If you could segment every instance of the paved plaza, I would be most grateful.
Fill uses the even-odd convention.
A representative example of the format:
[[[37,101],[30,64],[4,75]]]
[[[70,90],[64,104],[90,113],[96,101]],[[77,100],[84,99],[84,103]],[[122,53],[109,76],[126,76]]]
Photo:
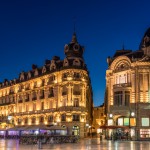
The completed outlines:
[[[42,148],[44,150],[150,150],[150,141],[105,141],[107,140],[99,141],[101,140],[94,138],[96,139],[87,139],[81,140],[77,143],[73,143],[59,144],[50,144],[44,145],[43,143]],[[0,140],[0,150],[39,150],[38,145],[19,145],[19,144],[18,140]]]

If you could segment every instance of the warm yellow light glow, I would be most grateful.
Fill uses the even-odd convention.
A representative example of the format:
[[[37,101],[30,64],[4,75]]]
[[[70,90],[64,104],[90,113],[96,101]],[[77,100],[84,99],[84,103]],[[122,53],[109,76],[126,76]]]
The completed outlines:
[[[67,119],[69,123],[71,121],[70,117]]]
[[[37,87],[40,87],[41,85],[41,81],[39,81],[41,80],[37,81]]]
[[[84,117],[83,119],[82,117],[81,122],[85,122]]]
[[[68,78],[67,76],[67,80],[70,80],[68,81],[72,80],[72,78],[70,75]]]
[[[102,129],[97,129],[97,133],[102,133]]]
[[[60,122],[60,120],[61,119],[57,118],[57,122]]]
[[[36,125],[40,124],[39,123],[39,121],[36,121]]]
[[[57,80],[54,80],[54,83],[57,83]]]
[[[28,125],[31,125],[31,120],[29,120]]]
[[[82,78],[82,81],[85,81],[85,78]]]

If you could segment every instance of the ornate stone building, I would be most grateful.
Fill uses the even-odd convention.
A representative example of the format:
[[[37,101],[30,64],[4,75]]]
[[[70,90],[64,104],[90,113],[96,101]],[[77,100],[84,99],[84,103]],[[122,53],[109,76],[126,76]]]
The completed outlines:
[[[104,104],[101,105],[97,107],[94,107],[93,110],[93,120],[92,131],[94,134],[95,132],[98,137],[101,131],[102,132],[100,128],[100,126],[104,126],[105,125],[106,117],[105,112],[105,108]]]
[[[135,51],[127,50],[123,49],[121,50],[117,50],[113,57],[107,59],[108,63],[108,68],[106,72],[106,101],[105,101],[107,116],[107,125],[110,126],[114,125],[115,126],[120,126],[128,128],[132,138],[140,140],[150,138],[150,27],[145,34],[139,46],[139,50]]]
[[[32,65],[32,70],[27,72],[21,72],[18,79],[15,79],[10,81],[6,80],[0,84],[0,116],[1,128],[8,128],[14,126],[19,126],[40,125],[51,125],[55,124],[67,127],[68,134],[80,135],[80,137],[85,137],[86,133],[86,124],[92,124],[92,108],[93,104],[92,93],[92,89],[88,71],[85,63],[83,57],[84,47],[80,45],[77,41],[76,35],[74,32],[71,43],[65,45],[64,50],[66,56],[64,60],[60,60],[60,58],[56,56],[51,60],[46,60],[45,65],[41,67],[37,67],[36,65]]]

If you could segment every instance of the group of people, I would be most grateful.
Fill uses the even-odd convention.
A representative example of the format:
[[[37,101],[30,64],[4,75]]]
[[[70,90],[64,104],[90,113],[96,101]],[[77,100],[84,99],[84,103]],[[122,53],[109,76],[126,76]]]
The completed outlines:
[[[26,136],[21,136],[19,140],[19,143],[22,144],[38,144],[40,142],[42,144],[46,144],[61,143],[76,143],[78,141],[78,137],[74,136],[57,136],[41,135],[36,136],[24,135]]]
[[[113,132],[115,133],[111,133],[111,140],[131,140],[131,136],[130,136],[129,132]]]

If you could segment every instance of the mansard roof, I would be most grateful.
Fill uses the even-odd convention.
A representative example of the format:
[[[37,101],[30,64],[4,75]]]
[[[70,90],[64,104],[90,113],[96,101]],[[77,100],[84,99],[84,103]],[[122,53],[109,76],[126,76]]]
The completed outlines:
[[[109,56],[108,61],[109,66],[117,57],[122,56],[127,56],[131,61],[132,62],[136,61],[141,59],[145,56],[143,51],[141,50],[134,51],[130,50],[117,50],[113,57],[111,59]]]
[[[146,55],[150,55],[149,54],[147,51],[149,50],[150,44],[150,28],[148,28],[148,29],[145,33],[141,41],[139,48],[139,50],[135,51],[129,50],[125,50],[124,48],[120,50],[117,50],[114,55],[113,57],[108,57],[107,60],[109,67],[111,64],[117,57],[122,56],[126,56],[132,61],[130,62],[138,61],[136,60],[141,61],[141,60],[144,61],[143,57],[144,59]],[[146,61],[149,61],[149,59],[146,59]]]
[[[3,87],[5,87],[15,84],[26,81],[31,79],[36,78],[43,75],[56,72],[61,70],[68,69],[80,69],[87,70],[85,63],[84,65],[84,61],[85,60],[76,58],[71,58],[71,59],[65,58],[64,60],[59,60],[61,59],[57,56],[55,56],[51,59],[53,60],[45,60],[45,64],[41,67],[38,67],[38,66],[34,64],[32,65],[32,69],[26,72],[22,71],[19,75],[19,77],[17,79],[11,80],[10,81],[6,79],[1,83],[0,84],[0,88]],[[77,65],[73,63],[73,62],[77,60],[76,59],[80,62],[80,65]],[[68,65],[66,66],[64,66],[64,63],[65,59],[67,59],[68,63]],[[55,68],[51,68],[52,61],[55,66]],[[46,70],[47,71],[43,73],[42,70],[44,66]],[[38,75],[35,75],[36,70],[38,73]],[[23,77],[23,78],[21,77],[22,75]],[[29,76],[30,73],[30,78]]]
[[[45,60],[45,64],[41,67],[38,67],[38,66],[34,64],[32,65],[32,69],[26,72],[24,72],[24,71],[20,73],[18,78],[13,80],[7,81],[7,82],[5,81],[1,83],[0,84],[0,88],[19,83],[20,82],[26,81],[46,74],[54,73],[54,72],[66,69],[82,69],[87,71],[86,64],[85,66],[84,60],[82,54],[83,56],[84,47],[79,44],[78,43],[77,38],[75,33],[74,32],[71,42],[66,46],[65,44],[65,53],[66,57],[64,60],[60,60],[60,58],[59,56],[55,56],[50,60]],[[64,65],[64,63],[67,59],[67,64]],[[44,72],[43,70],[44,67]]]
[[[127,50],[121,49],[123,50],[117,50],[113,57],[115,58],[116,57],[127,54],[132,52],[132,50]]]

